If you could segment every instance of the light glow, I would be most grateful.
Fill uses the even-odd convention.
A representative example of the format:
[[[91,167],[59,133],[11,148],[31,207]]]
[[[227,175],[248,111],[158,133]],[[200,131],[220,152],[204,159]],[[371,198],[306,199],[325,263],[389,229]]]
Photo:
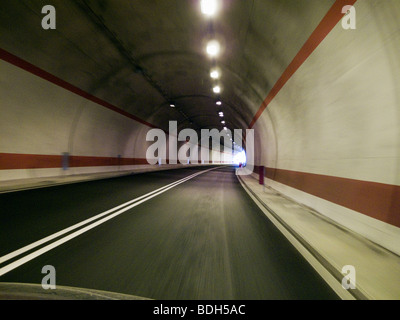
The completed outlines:
[[[213,79],[219,79],[220,76],[219,71],[214,69],[214,71],[213,69],[210,73],[210,77]]]
[[[209,16],[213,16],[217,13],[218,9],[218,4],[216,0],[201,0],[201,12],[205,15]]]
[[[241,163],[243,165],[245,165],[247,160],[246,154],[244,150],[242,150],[242,151],[235,154],[233,158],[233,162],[238,165]]]
[[[213,90],[214,93],[220,93],[221,91],[220,85],[219,87],[218,85],[214,87]]]
[[[220,52],[220,45],[218,41],[216,40],[212,40],[208,42],[206,49],[207,54],[212,57],[217,57]]]

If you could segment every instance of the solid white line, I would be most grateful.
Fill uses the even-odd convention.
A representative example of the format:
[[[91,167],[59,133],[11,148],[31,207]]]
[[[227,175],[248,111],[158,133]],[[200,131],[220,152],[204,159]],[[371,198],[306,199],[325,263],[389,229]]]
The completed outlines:
[[[252,199],[255,203],[264,213],[269,219],[280,231],[306,260],[331,288],[342,300],[355,300],[354,296],[350,294],[348,290],[343,289],[340,282],[327,270],[317,258],[313,256],[309,250],[280,222],[272,215],[252,193],[242,179],[238,175],[238,179],[241,184],[243,188]]]
[[[6,255],[0,258],[0,264],[38,246],[50,241],[64,234],[80,227],[88,223],[98,219],[117,210],[118,211],[100,220],[65,237],[14,262],[0,269],[0,276],[8,272],[26,262],[31,260],[36,257],[73,238],[105,222],[130,209],[168,190],[201,174],[218,168],[211,168],[191,175],[153,191],[113,208],[104,212],[51,235]],[[118,210],[124,207],[124,209]]]

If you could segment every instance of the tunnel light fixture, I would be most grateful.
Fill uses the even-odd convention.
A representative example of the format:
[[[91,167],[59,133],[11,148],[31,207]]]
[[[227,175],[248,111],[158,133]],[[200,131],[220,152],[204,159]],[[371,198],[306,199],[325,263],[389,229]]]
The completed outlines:
[[[170,104],[171,109],[172,108],[173,108],[177,107],[173,104]]]
[[[225,117],[224,116],[223,112],[219,112],[219,116],[221,117]]]
[[[210,40],[207,44],[206,50],[207,54],[211,57],[217,57],[220,52],[220,45],[218,41],[216,40]]]
[[[216,105],[220,106],[221,104],[222,106],[222,103],[219,99],[216,103]]]
[[[212,71],[211,69],[210,76],[212,79],[219,79],[220,75],[219,71],[215,69],[213,69]]]
[[[228,130],[227,127],[222,128],[226,131]]]
[[[204,15],[209,16],[213,16],[217,13],[218,9],[218,4],[217,0],[201,0],[201,11]]]
[[[225,124],[226,123],[223,119],[221,122],[221,124]]]
[[[221,92],[221,89],[219,85],[217,85],[213,87],[213,92],[217,94]]]

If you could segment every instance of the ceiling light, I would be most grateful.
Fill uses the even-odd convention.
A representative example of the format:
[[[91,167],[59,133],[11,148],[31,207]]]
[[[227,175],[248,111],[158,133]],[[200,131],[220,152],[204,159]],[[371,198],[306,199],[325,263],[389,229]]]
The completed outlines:
[[[215,57],[219,54],[220,50],[220,45],[218,41],[216,40],[213,40],[209,41],[206,48],[207,54],[211,56],[211,57]]]
[[[202,13],[208,16],[212,16],[216,14],[218,8],[217,7],[217,1],[215,0],[201,0],[201,9]]]
[[[221,124],[225,124],[226,123],[223,119],[221,122]]]
[[[218,70],[215,69],[210,72],[210,77],[214,79],[219,79],[220,75]]]
[[[222,102],[218,100],[216,103],[216,105],[220,106],[221,104],[222,106]]]
[[[214,87],[213,90],[214,93],[220,93],[221,91],[220,85],[219,87],[218,85]]]
[[[219,114],[220,117],[224,117],[224,115],[221,111]]]
[[[175,108],[175,105],[174,104],[170,104],[170,106],[171,108]]]
[[[226,131],[227,129],[227,127],[222,128]]]

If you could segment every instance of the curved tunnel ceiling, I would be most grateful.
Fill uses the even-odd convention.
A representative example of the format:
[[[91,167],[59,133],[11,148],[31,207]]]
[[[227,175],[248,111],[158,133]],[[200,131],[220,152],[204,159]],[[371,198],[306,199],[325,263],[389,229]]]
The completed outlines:
[[[168,130],[168,121],[177,120],[179,129],[223,128],[218,115],[219,108],[224,112],[226,124],[230,129],[246,129],[266,96],[281,75],[334,2],[315,0],[301,1],[295,0],[221,1],[221,7],[216,17],[208,18],[201,13],[199,0],[122,1],[110,0],[55,0],[51,1],[31,0],[9,1],[2,2],[1,17],[1,42],[6,50],[59,78],[155,126]],[[57,30],[42,30],[40,22],[43,17],[41,9],[46,3],[56,7],[57,19]],[[222,45],[222,53],[215,59],[210,59],[205,52],[206,41],[216,37]],[[210,78],[210,70],[215,64],[223,74],[218,82],[223,90],[218,96],[211,90],[216,81]],[[218,98],[223,102],[221,106],[214,104]],[[171,109],[170,102],[177,106]]]

